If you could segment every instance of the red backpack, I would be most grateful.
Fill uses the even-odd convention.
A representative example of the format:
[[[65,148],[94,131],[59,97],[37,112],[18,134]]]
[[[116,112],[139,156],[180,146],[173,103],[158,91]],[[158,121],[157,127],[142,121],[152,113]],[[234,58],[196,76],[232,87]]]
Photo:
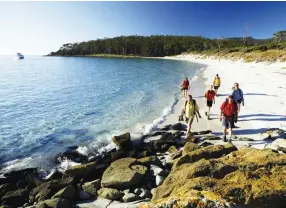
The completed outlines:
[[[237,105],[234,101],[232,104],[231,108],[229,108],[228,104],[228,100],[227,100],[222,104],[221,109],[222,111],[225,116],[232,116],[236,114],[237,110]]]
[[[205,95],[205,97],[206,97],[208,101],[213,101],[215,96],[215,91],[213,90],[208,90]]]

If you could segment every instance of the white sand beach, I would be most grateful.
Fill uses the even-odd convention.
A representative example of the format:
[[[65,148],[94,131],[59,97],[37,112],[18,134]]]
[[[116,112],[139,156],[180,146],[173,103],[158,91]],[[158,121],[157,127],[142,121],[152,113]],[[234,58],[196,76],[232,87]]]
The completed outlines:
[[[193,124],[192,131],[212,130],[215,135],[221,136],[223,128],[219,120],[220,108],[221,105],[228,95],[232,92],[232,88],[235,82],[238,82],[244,94],[245,106],[242,106],[237,125],[239,128],[234,129],[234,135],[238,137],[248,137],[258,141],[251,142],[239,141],[232,141],[237,146],[251,145],[256,148],[262,148],[269,147],[270,142],[263,141],[266,135],[262,133],[268,128],[275,128],[286,129],[286,76],[286,63],[276,63],[272,64],[264,63],[244,63],[240,61],[221,60],[209,58],[204,60],[200,56],[183,54],[173,57],[164,57],[168,59],[184,60],[208,65],[198,73],[196,78],[191,81],[191,93],[196,100],[200,108],[200,112],[203,118]],[[210,84],[212,84],[216,73],[221,77],[221,84],[215,102],[211,110],[211,120],[207,120],[205,115],[206,105],[204,95]],[[163,125],[177,123],[182,108],[183,102],[186,99],[182,96],[175,108],[173,113],[166,120]],[[279,146],[286,146],[285,142],[280,141]],[[274,141],[271,148],[276,148]]]

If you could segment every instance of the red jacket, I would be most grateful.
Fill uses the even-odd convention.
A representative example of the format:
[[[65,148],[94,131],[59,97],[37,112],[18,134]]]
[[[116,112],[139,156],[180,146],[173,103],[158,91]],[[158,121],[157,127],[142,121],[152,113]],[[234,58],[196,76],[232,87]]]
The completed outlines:
[[[213,101],[216,94],[214,90],[208,90],[205,95],[205,96],[207,99],[207,101]]]
[[[232,115],[237,114],[238,108],[237,109],[237,104],[235,102],[231,103],[230,103],[227,101],[226,101],[222,104],[221,109],[222,110],[224,115],[227,116],[234,116]]]

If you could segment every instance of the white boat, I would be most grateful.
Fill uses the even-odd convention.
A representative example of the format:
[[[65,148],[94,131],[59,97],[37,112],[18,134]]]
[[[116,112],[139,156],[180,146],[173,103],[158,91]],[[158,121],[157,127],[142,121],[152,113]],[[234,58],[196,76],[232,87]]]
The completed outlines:
[[[16,57],[14,58],[17,59],[24,59],[24,57],[21,53],[17,53]]]

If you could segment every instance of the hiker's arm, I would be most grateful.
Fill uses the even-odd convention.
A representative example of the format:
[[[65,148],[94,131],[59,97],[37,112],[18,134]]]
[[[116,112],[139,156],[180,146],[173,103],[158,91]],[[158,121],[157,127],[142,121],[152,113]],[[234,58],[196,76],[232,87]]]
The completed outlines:
[[[200,119],[201,117],[199,110],[199,108],[196,103],[195,109],[196,107],[196,111],[199,116]]]
[[[244,100],[243,91],[241,89],[241,96],[242,104],[244,107]]]

